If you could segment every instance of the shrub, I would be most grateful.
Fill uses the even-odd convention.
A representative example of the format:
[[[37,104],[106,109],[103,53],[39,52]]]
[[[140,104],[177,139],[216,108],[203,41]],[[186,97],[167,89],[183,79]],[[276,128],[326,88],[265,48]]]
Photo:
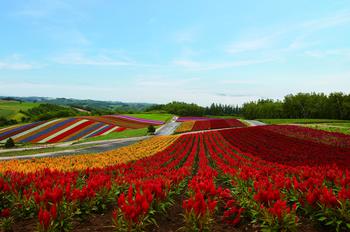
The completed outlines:
[[[15,147],[15,144],[13,139],[11,138],[7,139],[7,140],[5,144],[5,148],[11,148]]]
[[[148,128],[148,133],[152,133],[151,134],[155,133],[156,130],[154,126],[153,125],[149,125]]]

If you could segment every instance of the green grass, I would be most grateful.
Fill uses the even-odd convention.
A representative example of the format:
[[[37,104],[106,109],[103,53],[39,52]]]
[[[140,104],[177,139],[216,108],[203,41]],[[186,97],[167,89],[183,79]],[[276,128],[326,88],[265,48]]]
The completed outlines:
[[[206,115],[205,117],[211,118],[215,118],[228,119],[234,118],[237,119],[242,119],[242,117],[236,116],[226,116],[228,115],[223,116],[211,115]]]
[[[333,126],[345,127],[349,127],[350,129],[350,122],[346,123],[329,123],[331,124],[327,123],[325,124]]]
[[[23,102],[22,103],[18,101],[6,101],[0,100],[0,117],[4,117],[7,119],[14,119],[18,121],[22,120],[21,119],[24,115],[19,112],[21,110],[23,110],[24,111],[37,106],[41,104],[37,103]]]
[[[124,114],[124,115],[133,117],[145,119],[156,120],[165,121],[165,122],[171,119],[174,116],[171,114],[165,114],[151,113],[149,114],[146,113],[142,114]]]
[[[78,143],[94,141],[106,140],[115,139],[126,138],[143,136],[147,135],[147,132],[148,128],[142,128],[140,129],[128,129],[121,132],[113,132],[106,135],[105,135],[94,137],[79,141]]]
[[[263,122],[267,124],[310,124],[327,123],[350,123],[350,121],[344,120],[325,119],[256,119],[259,121]]]
[[[305,126],[315,129],[323,130],[325,131],[332,132],[336,132],[340,133],[349,134],[350,136],[350,124],[345,124],[348,125],[343,127],[333,124],[337,124],[339,123],[336,123],[332,124],[305,124]]]
[[[40,154],[44,153],[61,151],[74,149],[78,149],[92,146],[90,145],[80,145],[82,146],[66,147],[53,147],[36,149],[19,151],[12,151],[4,152],[0,153],[0,157],[4,157],[19,156],[24,156],[29,155]]]

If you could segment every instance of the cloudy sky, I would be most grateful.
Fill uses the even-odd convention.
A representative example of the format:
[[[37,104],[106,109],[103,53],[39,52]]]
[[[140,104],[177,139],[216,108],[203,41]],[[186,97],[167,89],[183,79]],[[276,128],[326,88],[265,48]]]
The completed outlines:
[[[280,98],[289,93],[320,91],[328,93],[334,91],[350,92],[350,1],[346,0],[293,1],[259,0],[196,1],[192,0],[174,1],[132,0],[128,1],[106,0],[49,0],[36,1],[28,0],[0,0],[0,95],[27,96],[68,97],[83,99],[116,100],[121,101],[162,103],[177,100],[207,105],[213,102],[236,104],[260,98]]]

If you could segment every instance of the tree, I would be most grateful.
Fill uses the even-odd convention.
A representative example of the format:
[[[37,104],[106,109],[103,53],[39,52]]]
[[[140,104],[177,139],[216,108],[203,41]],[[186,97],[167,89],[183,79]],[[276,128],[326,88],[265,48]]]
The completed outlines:
[[[5,144],[5,148],[11,148],[15,147],[15,144],[13,139],[12,138],[8,138]]]
[[[156,130],[154,126],[153,125],[149,125],[148,128],[148,133],[153,134],[154,134]]]
[[[337,92],[327,95],[323,93],[316,93],[299,93],[295,95],[291,94],[285,96],[283,101],[261,100],[254,102],[245,103],[242,108],[242,113],[247,119],[268,118],[308,118],[331,119],[350,119],[350,96],[340,92]]]

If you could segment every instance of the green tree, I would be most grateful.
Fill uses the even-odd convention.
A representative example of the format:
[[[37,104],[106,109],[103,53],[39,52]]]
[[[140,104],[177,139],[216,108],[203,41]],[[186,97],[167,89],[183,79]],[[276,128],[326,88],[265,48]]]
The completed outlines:
[[[15,144],[13,139],[12,138],[8,138],[4,146],[6,148],[11,148],[15,147]]]
[[[148,133],[153,134],[155,133],[156,129],[153,125],[149,125],[148,128]]]

